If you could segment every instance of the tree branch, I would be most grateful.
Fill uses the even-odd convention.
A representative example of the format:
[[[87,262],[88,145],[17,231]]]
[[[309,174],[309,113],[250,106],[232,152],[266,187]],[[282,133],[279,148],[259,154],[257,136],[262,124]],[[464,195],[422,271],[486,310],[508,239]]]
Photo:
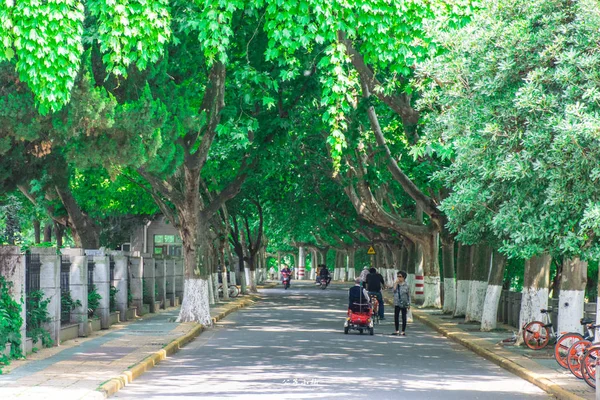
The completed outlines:
[[[338,41],[346,47],[346,51],[354,67],[357,71],[361,79],[375,95],[401,117],[406,134],[410,136],[415,143],[419,138],[416,129],[419,119],[419,114],[410,104],[410,97],[404,94],[398,95],[387,95],[381,90],[382,85],[375,76],[373,72],[366,63],[363,56],[354,48],[351,40],[347,39],[345,32],[338,30]]]

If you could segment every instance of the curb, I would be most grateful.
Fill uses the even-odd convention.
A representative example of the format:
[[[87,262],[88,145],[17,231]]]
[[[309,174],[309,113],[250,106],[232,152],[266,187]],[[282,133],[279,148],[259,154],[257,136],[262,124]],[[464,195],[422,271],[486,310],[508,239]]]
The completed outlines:
[[[477,354],[493,362],[504,369],[537,386],[560,400],[586,400],[564,389],[559,385],[542,376],[531,371],[521,366],[517,363],[509,359],[499,355],[477,344],[471,340],[471,335],[462,331],[455,331],[442,327],[434,322],[427,316],[422,314],[417,310],[413,310],[413,316],[420,321],[436,330],[436,331]]]
[[[196,324],[188,333],[174,340],[161,349],[155,352],[139,362],[133,365],[129,370],[125,371],[118,376],[110,379],[98,386],[96,390],[102,393],[105,398],[108,398],[152,368],[169,356],[177,352],[185,345],[193,340],[205,330],[204,326],[200,324]],[[233,312],[253,304],[256,302],[259,296],[255,295],[251,295],[236,304],[226,308],[217,315],[212,318],[213,324],[224,318]]]

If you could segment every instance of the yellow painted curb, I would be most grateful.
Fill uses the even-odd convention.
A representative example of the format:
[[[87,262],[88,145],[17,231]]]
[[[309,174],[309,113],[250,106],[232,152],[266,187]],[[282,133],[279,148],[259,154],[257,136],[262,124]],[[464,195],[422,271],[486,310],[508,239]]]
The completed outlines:
[[[431,321],[429,317],[421,314],[418,310],[413,310],[413,316],[434,329],[443,335],[460,344],[479,355],[493,362],[501,367],[539,387],[548,393],[553,395],[560,400],[586,400],[564,389],[559,385],[540,375],[521,366],[515,362],[509,359],[499,355],[479,345],[472,340],[473,338],[469,333],[461,331],[453,331],[443,327]]]
[[[174,340],[161,349],[135,364],[128,370],[113,378],[101,384],[96,390],[100,392],[107,398],[111,396],[140,376],[144,373],[152,368],[167,357],[177,352],[184,346],[200,334],[205,328],[202,324],[197,324],[188,333]],[[254,294],[236,304],[226,305],[224,310],[216,316],[212,318],[213,324],[235,311],[248,306],[254,304],[259,297]]]

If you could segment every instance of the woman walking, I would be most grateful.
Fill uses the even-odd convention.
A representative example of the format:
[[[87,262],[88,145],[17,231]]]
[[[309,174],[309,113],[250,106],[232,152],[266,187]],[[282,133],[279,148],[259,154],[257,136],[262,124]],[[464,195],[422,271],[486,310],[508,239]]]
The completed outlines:
[[[405,336],[405,332],[407,320],[407,311],[410,307],[410,292],[409,287],[405,280],[407,275],[405,271],[399,271],[397,274],[397,278],[393,286],[394,302],[395,308],[394,313],[395,331],[394,335],[399,335]],[[399,329],[399,317],[401,313],[402,319],[402,329],[400,333]]]

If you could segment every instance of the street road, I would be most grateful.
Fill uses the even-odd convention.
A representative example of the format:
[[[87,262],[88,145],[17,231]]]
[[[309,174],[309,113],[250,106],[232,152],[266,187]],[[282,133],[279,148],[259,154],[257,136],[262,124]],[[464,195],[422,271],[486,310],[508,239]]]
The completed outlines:
[[[386,308],[386,320],[375,326],[375,336],[355,332],[345,335],[343,329],[347,303],[347,286],[333,286],[324,291],[306,282],[293,281],[291,289],[286,291],[281,288],[264,291],[264,300],[254,306],[232,314],[204,333],[174,356],[166,360],[117,393],[113,398],[126,399],[237,398],[242,399],[363,399],[486,399],[545,399],[552,398],[540,389],[443,337],[416,321],[408,326],[406,337],[390,336],[394,329],[392,307]]]

